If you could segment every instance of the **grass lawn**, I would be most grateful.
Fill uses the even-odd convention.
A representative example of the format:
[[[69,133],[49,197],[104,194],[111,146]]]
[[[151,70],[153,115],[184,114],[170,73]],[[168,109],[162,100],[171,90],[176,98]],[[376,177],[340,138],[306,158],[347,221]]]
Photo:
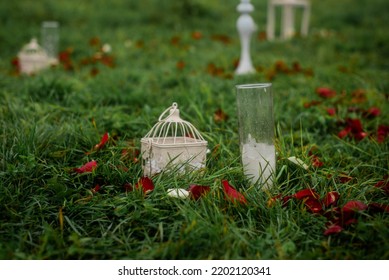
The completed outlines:
[[[39,1],[2,1],[0,8],[0,259],[389,259],[389,34],[386,26],[389,13],[387,0],[313,0],[310,33],[307,38],[296,37],[288,41],[265,41],[266,19],[266,1],[252,1],[256,10],[252,15],[259,29],[252,38],[252,59],[257,73],[238,77],[233,73],[241,51],[236,27],[238,1],[185,0],[181,1],[109,1],[97,0]],[[240,160],[235,89],[235,84],[273,82],[277,161],[276,181],[273,189],[265,192],[245,179]],[[150,178],[155,190],[145,195],[137,183],[143,176],[138,154],[141,139],[158,120],[159,115],[174,102],[178,102],[182,117],[197,128],[208,142],[207,167],[199,172],[164,172]],[[39,39],[41,23],[46,20],[60,21],[60,65],[31,76],[20,75],[15,64],[18,51],[34,36]],[[211,190],[197,200],[172,198],[167,195],[168,188],[188,188],[192,185],[207,186]],[[246,203],[231,200],[224,191],[222,182],[227,182],[245,197]],[[79,168],[92,161],[98,163],[92,172],[76,172]],[[107,131],[110,137],[104,146],[94,149]],[[300,159],[307,167],[296,164],[290,157]]]

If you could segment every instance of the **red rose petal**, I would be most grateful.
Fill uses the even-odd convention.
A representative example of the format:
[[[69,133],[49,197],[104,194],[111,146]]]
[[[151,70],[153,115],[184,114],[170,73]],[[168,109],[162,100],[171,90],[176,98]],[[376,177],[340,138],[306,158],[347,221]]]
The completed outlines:
[[[355,139],[360,140],[364,139],[368,134],[365,132],[357,132],[359,133],[355,133],[354,136]]]
[[[361,121],[358,119],[347,119],[345,124],[346,124],[345,128],[337,134],[339,138],[344,138],[351,133],[351,136],[356,139],[359,140],[361,140],[365,138],[368,134],[365,132],[363,130]]]
[[[115,65],[114,57],[109,55],[104,55],[101,59],[101,63],[109,67],[113,68]]]
[[[365,117],[372,118],[379,116],[381,114],[381,110],[378,108],[376,107],[372,107],[367,110],[366,111],[364,114]]]
[[[275,68],[276,72],[286,73],[286,74],[290,73],[291,70],[289,68],[285,62],[281,60],[277,61],[276,61],[274,65],[274,70]]]
[[[71,50],[67,49],[69,50],[62,51],[60,52],[58,58],[59,56],[59,61],[62,63],[66,63],[70,62],[71,58],[70,60]]]
[[[322,101],[318,101],[314,100],[310,102],[306,102],[302,105],[306,108],[310,108],[310,107],[319,105],[323,102]]]
[[[279,194],[275,196],[270,198],[267,202],[267,206],[270,207],[275,206],[273,205],[277,202],[276,201],[281,199],[282,198],[282,194]]]
[[[182,39],[178,36],[173,36],[170,41],[171,44],[174,45],[179,45],[179,44],[181,40]]]
[[[93,193],[98,193],[96,192],[100,191],[101,188],[99,184],[96,184],[96,185],[92,190]]]
[[[89,44],[92,46],[100,46],[101,42],[99,37],[93,37],[89,39]]]
[[[313,213],[320,213],[322,211],[322,207],[321,203],[315,198],[313,197],[308,197],[305,201],[304,203],[307,208]]]
[[[246,198],[239,192],[231,186],[227,180],[222,180],[224,191],[228,199],[229,199],[233,202],[237,201],[243,204],[246,204],[247,202]]]
[[[220,108],[218,109],[214,112],[214,121],[218,123],[220,122],[224,122],[228,120],[229,116]]]
[[[344,174],[340,174],[338,179],[340,179],[338,180],[342,183],[346,183],[352,180],[354,178],[352,177]]]
[[[373,203],[369,203],[368,208],[374,212],[382,212],[389,213],[389,206],[388,204],[384,204],[372,202]]]
[[[358,222],[359,221],[355,218],[347,218],[349,219],[345,219],[344,224],[345,225],[357,224]]]
[[[367,205],[362,202],[358,201],[349,201],[343,206],[342,211],[345,212],[353,212],[365,210],[367,207]]]
[[[323,87],[321,87],[316,89],[316,93],[321,97],[326,98],[331,98],[336,96],[336,91],[333,90],[329,88]]]
[[[108,140],[109,140],[109,135],[107,131],[102,137],[100,143],[94,146],[94,149],[98,150],[99,149],[103,148]]]
[[[90,75],[93,77],[99,74],[99,72],[100,72],[98,68],[94,67],[90,70]]]
[[[185,62],[181,60],[176,63],[176,68],[179,70],[181,70],[185,68]]]
[[[359,119],[348,119],[346,120],[347,126],[351,128],[352,133],[356,133],[361,132],[363,131],[362,126],[361,120]]]
[[[319,157],[315,155],[313,156],[312,156],[311,160],[312,166],[316,167],[318,168],[323,166],[325,164],[321,161],[320,161]]]
[[[21,71],[20,70],[20,61],[18,57],[14,57],[11,61],[11,63],[17,72]]]
[[[127,182],[128,183],[123,184],[123,187],[126,192],[131,191],[133,191],[133,187],[132,184]]]
[[[232,40],[228,35],[220,34],[216,34],[211,36],[211,39],[215,41],[219,41],[225,44],[229,44],[233,41]]]
[[[137,189],[142,188],[142,189],[144,193],[148,193],[154,190],[154,185],[151,179],[147,177],[141,177],[137,183],[136,182],[135,188]]]
[[[328,114],[328,115],[332,116],[336,115],[336,109],[334,108],[327,108],[326,110]]]
[[[192,31],[191,37],[196,40],[198,40],[202,38],[203,36],[201,32],[199,31],[194,31],[193,33]]]
[[[342,130],[338,133],[338,137],[342,139],[346,137],[351,131],[351,128],[350,127],[346,127],[346,128]]]
[[[209,192],[210,191],[210,187],[208,186],[195,185],[191,185],[189,188],[189,192],[190,192],[192,198],[196,200],[197,200],[202,196]]]
[[[282,198],[282,203],[283,201],[282,206],[285,207],[287,205],[291,198],[293,198],[293,196],[286,196]]]
[[[296,61],[292,63],[292,67],[294,72],[301,72],[302,70],[302,68],[299,62],[297,61]]]
[[[386,138],[389,134],[389,126],[383,125],[379,125],[379,126],[377,130],[377,142],[380,143],[384,142]]]
[[[344,230],[343,229],[341,226],[334,224],[329,227],[324,231],[324,235],[330,235],[339,233]]]
[[[294,197],[297,199],[302,199],[306,197],[311,197],[317,199],[319,198],[319,195],[313,190],[309,188],[301,190],[294,194]]]
[[[383,190],[388,194],[389,194],[389,182],[388,178],[385,178],[385,179],[376,183],[375,186],[377,188],[379,188]]]
[[[332,205],[336,205],[337,202],[340,196],[339,192],[333,191],[328,193],[327,194],[323,200],[323,204],[327,207],[331,206]]]
[[[351,94],[352,96],[351,103],[362,103],[366,102],[367,98],[366,95],[366,90],[362,89],[356,89],[358,90],[354,90]]]
[[[74,168],[73,170],[78,173],[85,173],[94,171],[97,167],[97,162],[94,160],[92,160],[81,167],[79,168]]]

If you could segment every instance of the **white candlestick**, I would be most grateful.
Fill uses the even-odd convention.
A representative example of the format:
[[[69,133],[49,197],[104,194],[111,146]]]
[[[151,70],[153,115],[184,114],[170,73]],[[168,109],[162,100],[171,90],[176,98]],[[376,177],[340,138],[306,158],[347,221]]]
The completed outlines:
[[[250,44],[252,33],[256,31],[256,26],[251,16],[249,15],[254,9],[253,5],[250,2],[250,0],[241,0],[241,2],[238,6],[237,9],[241,14],[237,21],[237,28],[239,33],[241,44],[241,55],[240,59],[239,64],[236,70],[236,74],[246,74],[255,72],[255,69],[252,64],[250,53]]]

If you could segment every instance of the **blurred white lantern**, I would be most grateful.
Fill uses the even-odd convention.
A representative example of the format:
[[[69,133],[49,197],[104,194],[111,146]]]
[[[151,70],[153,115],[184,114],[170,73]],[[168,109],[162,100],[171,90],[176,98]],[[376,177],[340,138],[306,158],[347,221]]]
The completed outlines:
[[[301,8],[303,12],[302,16],[301,31],[301,36],[307,36],[308,34],[309,23],[310,13],[310,0],[268,0],[267,30],[267,36],[269,40],[275,39],[276,15],[276,7],[278,6],[283,8],[281,28],[281,39],[288,39],[294,36],[295,32],[294,9]]]
[[[144,175],[149,176],[160,172],[170,167],[179,165],[179,170],[193,170],[205,167],[207,143],[195,127],[190,123],[181,119],[177,103],[173,103],[171,107],[168,108],[160,115],[159,120],[145,136],[141,140],[141,152],[143,161],[142,164]]]
[[[21,73],[31,74],[37,72],[42,69],[46,68],[48,65],[48,60],[49,62],[48,56],[44,49],[40,46],[34,37],[27,45],[25,45],[19,53],[18,56],[20,64],[20,69]]]

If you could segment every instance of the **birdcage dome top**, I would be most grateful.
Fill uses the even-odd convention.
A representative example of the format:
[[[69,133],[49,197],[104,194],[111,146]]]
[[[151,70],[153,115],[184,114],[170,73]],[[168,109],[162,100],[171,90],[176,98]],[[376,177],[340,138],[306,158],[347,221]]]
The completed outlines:
[[[44,49],[39,45],[37,40],[36,38],[32,38],[31,41],[22,48],[19,54],[21,55],[30,56],[32,55],[46,56],[46,53]]]
[[[178,108],[178,104],[175,102],[161,114],[158,121],[152,128],[141,140],[151,142],[154,144],[167,145],[189,145],[207,144],[207,143],[196,128],[189,122],[184,120],[180,116],[180,112]]]

